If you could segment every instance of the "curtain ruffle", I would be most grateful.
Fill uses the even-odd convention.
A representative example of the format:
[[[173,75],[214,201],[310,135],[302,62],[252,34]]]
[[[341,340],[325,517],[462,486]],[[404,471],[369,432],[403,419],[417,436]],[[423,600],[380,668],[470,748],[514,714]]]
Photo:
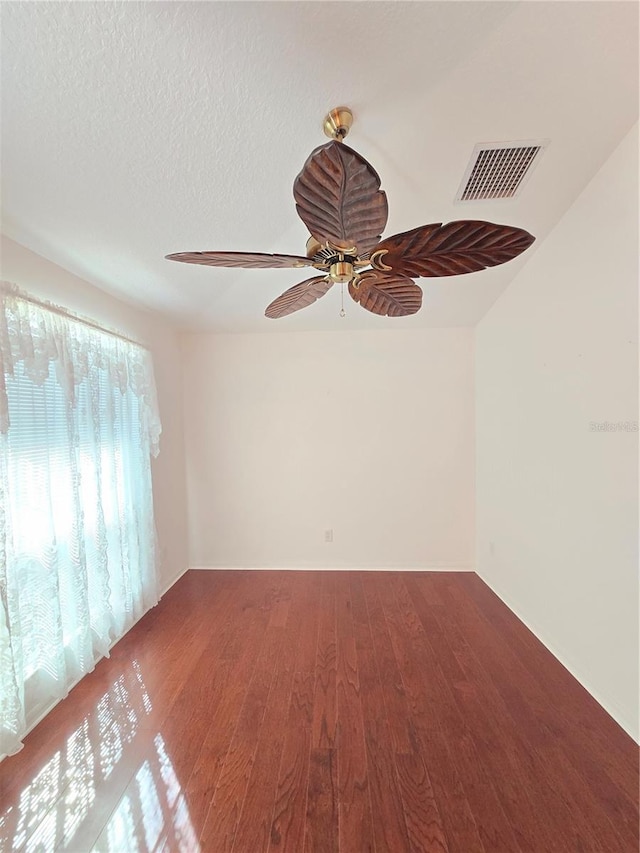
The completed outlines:
[[[30,301],[28,295],[11,282],[1,281],[0,287],[0,433],[7,433],[10,426],[5,376],[13,376],[16,364],[23,363],[26,374],[35,384],[43,384],[53,362],[58,381],[63,388],[69,404],[74,406],[77,386],[86,379],[93,368],[107,370],[112,387],[118,387],[123,394],[129,388],[139,400],[143,432],[152,456],[158,456],[161,428],[151,354],[147,349],[113,335],[98,335],[79,318],[59,313],[62,309],[52,305],[53,311],[48,311]]]

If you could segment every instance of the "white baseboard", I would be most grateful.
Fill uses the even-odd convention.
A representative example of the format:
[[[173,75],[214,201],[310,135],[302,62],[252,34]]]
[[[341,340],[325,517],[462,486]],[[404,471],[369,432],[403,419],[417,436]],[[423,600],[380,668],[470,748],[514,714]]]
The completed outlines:
[[[488,578],[477,571],[479,576],[502,602],[506,605],[546,648],[569,672],[613,719],[634,741],[638,742],[638,732],[636,723],[628,718],[627,714],[610,701],[602,697],[599,691],[593,687],[588,678],[584,676],[579,667],[575,666],[565,653],[557,648],[555,644],[547,639],[545,635],[534,622],[523,616],[519,607],[514,604],[510,596],[504,594],[501,588]]]
[[[160,593],[159,600],[163,597],[174,584],[189,570],[189,565],[181,571],[170,581],[165,586]]]
[[[74,680],[68,687],[65,696],[55,700],[44,708],[40,713],[30,724],[22,736],[23,741],[32,730],[61,702],[68,697],[70,692],[88,675],[94,671],[96,665],[105,657],[109,657],[111,651],[117,643],[125,637],[129,632],[155,605],[154,605],[127,628],[123,635],[114,640],[110,643],[108,653],[98,658],[94,663],[93,669]],[[166,593],[190,568],[186,567],[173,579],[165,586],[159,594],[158,602]],[[0,762],[8,756],[4,755],[0,755]]]
[[[284,566],[271,565],[267,566],[238,566],[220,565],[192,566],[190,570],[199,571],[360,571],[383,572],[474,572],[475,568],[471,565],[466,563],[431,563],[419,566],[404,565],[385,566],[359,565],[340,566],[324,565],[308,565]]]

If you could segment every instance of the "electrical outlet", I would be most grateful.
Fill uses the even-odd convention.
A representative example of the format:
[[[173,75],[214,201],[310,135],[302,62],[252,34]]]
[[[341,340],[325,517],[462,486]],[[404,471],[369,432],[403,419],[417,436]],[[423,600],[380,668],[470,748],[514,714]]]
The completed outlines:
[[[332,543],[333,541],[333,529],[329,529],[325,530],[325,543]]]

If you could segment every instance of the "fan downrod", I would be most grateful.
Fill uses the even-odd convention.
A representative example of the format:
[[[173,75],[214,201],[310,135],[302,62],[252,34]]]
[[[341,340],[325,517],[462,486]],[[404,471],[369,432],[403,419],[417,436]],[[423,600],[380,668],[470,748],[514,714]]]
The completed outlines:
[[[342,106],[331,110],[324,119],[323,129],[326,136],[337,141],[342,141],[348,134],[353,122],[353,114],[349,108]]]

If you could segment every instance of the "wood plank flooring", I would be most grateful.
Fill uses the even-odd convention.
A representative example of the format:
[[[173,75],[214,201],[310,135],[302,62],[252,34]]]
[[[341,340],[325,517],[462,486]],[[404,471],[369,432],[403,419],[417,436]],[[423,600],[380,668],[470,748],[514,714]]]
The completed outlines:
[[[638,747],[482,582],[476,575],[461,573],[262,572],[188,572],[162,600],[26,739],[24,750],[0,763],[0,851],[109,851],[113,853],[247,853],[293,851],[485,853],[587,851],[634,853],[638,850]]]

